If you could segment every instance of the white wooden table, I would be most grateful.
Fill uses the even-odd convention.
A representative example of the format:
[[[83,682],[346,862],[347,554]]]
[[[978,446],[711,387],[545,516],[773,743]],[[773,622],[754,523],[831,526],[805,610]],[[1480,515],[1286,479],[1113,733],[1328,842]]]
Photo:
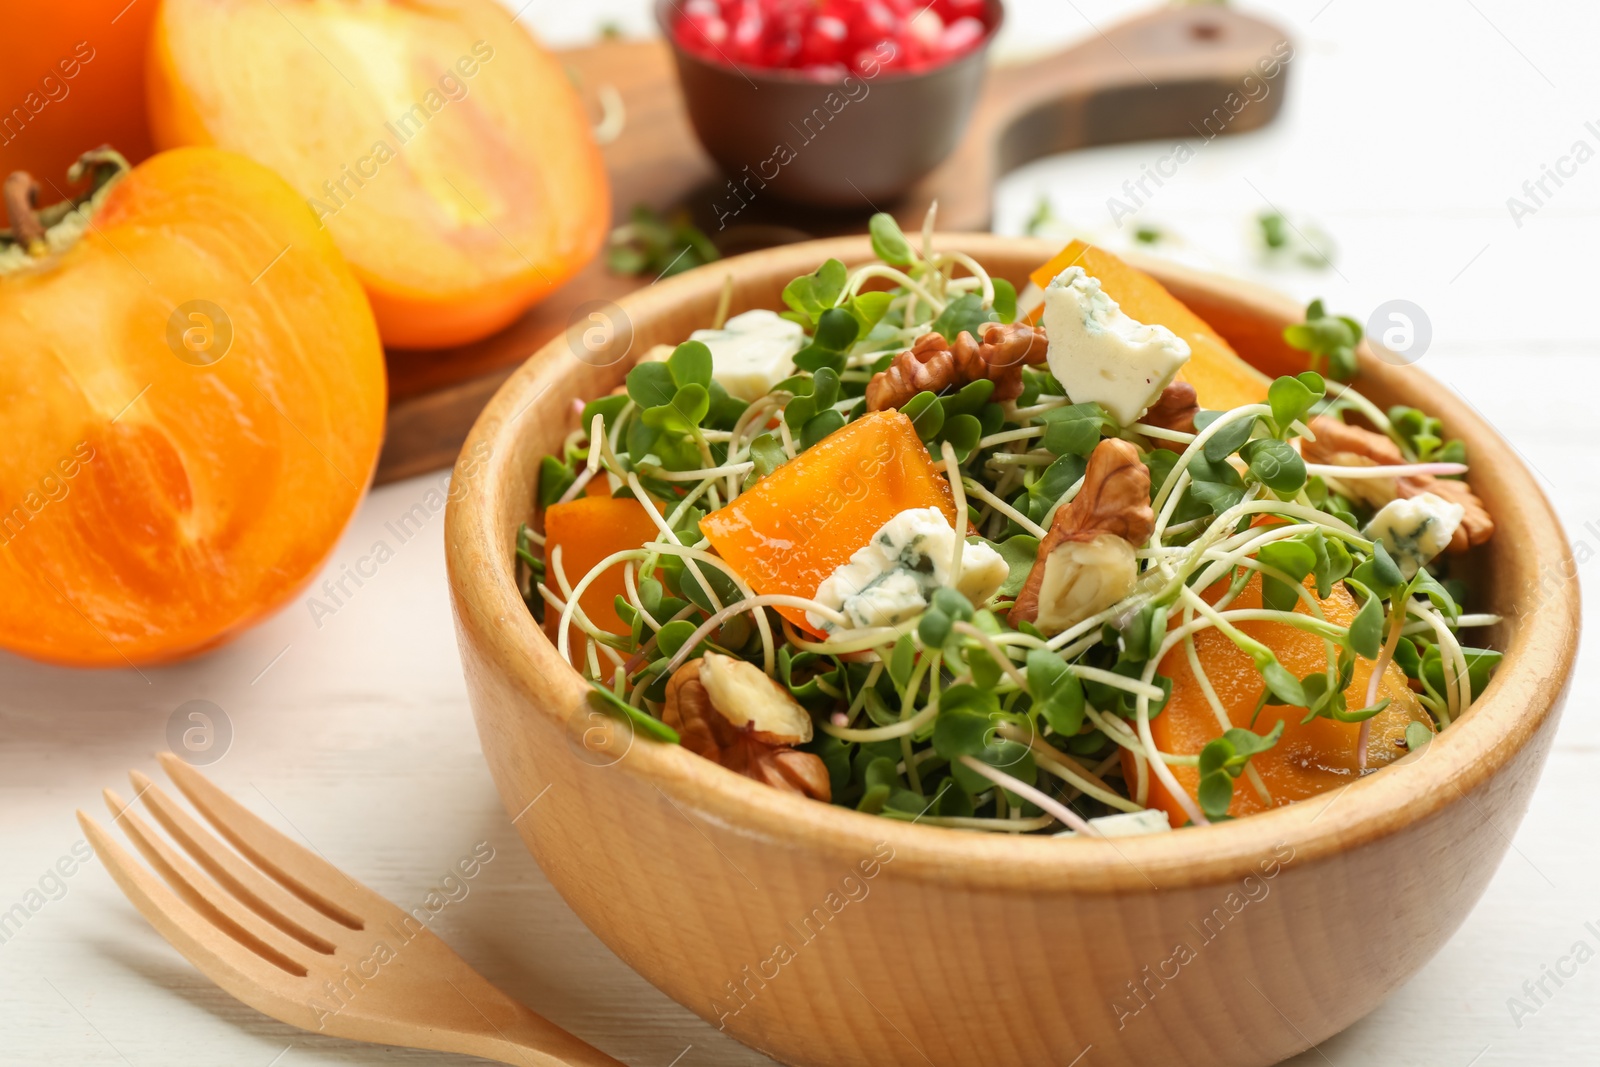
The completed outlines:
[[[707,1026],[630,972],[586,931],[549,886],[508,825],[483,763],[461,682],[443,575],[440,513],[402,544],[386,526],[441,483],[438,475],[380,489],[366,501],[329,567],[334,572],[387,540],[395,555],[333,614],[316,619],[303,599],[221,651],[195,662],[159,670],[76,673],[0,658],[0,916],[0,1064],[281,1065],[467,1062],[309,1036],[252,1013],[209,985],[143,923],[96,862],[71,859],[83,847],[73,808],[102,812],[101,786],[128,793],[127,769],[152,771],[176,708],[192,699],[215,703],[232,728],[231,747],[210,773],[249,805],[394,901],[412,905],[482,841],[495,856],[435,922],[439,933],[505,989],[632,1065],[700,1067],[768,1062]],[[1599,306],[1593,250],[1600,246],[1600,161],[1585,159],[1517,226],[1505,202],[1582,142],[1600,151],[1600,72],[1590,55],[1600,16],[1591,5],[1462,0],[1408,6],[1388,0],[1293,0],[1270,12],[1297,40],[1289,108],[1272,130],[1207,145],[1148,201],[1138,219],[1183,239],[1180,254],[1263,279],[1362,318],[1386,299],[1409,299],[1428,313],[1434,337],[1423,366],[1486,413],[1539,471],[1572,536],[1585,579],[1600,548]],[[1600,671],[1592,645],[1582,658],[1557,744],[1527,818],[1483,901],[1440,955],[1372,1016],[1296,1060],[1295,1064],[1492,1066],[1593,1060],[1600,1041],[1600,962],[1568,959],[1579,942],[1600,953],[1600,856],[1591,819],[1600,799],[1600,728],[1592,712]],[[1060,216],[1104,241],[1121,241],[1105,202],[1168,147],[1138,144],[1040,163],[1011,178],[999,201],[999,229],[1018,233],[1043,192]],[[1267,271],[1251,265],[1251,218],[1270,203],[1329,232],[1340,248],[1332,270]],[[1013,53],[1078,38],[1135,6],[1110,0],[1015,0],[1004,46]],[[520,17],[559,44],[585,39],[606,15],[641,33],[649,27],[644,0],[574,5],[534,0]]]

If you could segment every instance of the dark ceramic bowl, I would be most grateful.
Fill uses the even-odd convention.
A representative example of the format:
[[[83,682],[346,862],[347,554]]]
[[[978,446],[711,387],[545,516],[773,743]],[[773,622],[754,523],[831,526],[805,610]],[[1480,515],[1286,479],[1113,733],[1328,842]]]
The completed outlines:
[[[771,70],[711,62],[679,46],[672,30],[682,7],[673,0],[656,0],[656,18],[673,51],[688,115],[703,146],[726,172],[740,201],[770,195],[794,202],[829,208],[862,208],[890,203],[943,161],[956,146],[970,118],[983,81],[988,48],[1004,17],[1001,0],[988,0],[985,18],[989,31],[977,47],[951,62],[915,74],[882,70],[872,77],[854,73],[838,81],[820,81],[791,70]]]

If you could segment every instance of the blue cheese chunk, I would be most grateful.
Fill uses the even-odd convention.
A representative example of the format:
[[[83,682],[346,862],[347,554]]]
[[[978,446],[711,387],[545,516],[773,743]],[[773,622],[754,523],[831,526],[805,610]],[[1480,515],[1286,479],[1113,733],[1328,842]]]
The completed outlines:
[[[952,583],[951,566],[956,536],[944,514],[936,507],[904,510],[885,523],[864,546],[821,583],[813,599],[843,614],[848,621],[842,625],[828,621],[815,612],[806,613],[811,626],[828,633],[841,629],[894,625],[918,616],[927,608],[936,589],[951,585],[979,607],[991,598],[1006,580],[1009,568],[998,552],[986,543],[963,545],[960,578]]]
[[[1423,493],[1409,498],[1397,498],[1384,505],[1367,525],[1364,533],[1369,539],[1383,543],[1407,581],[1416,575],[1418,570],[1438,555],[1451,541],[1465,514],[1464,507],[1432,493]]]
[[[1047,359],[1049,369],[1075,403],[1099,402],[1119,425],[1128,426],[1136,421],[1154,404],[1192,354],[1189,345],[1165,326],[1141,324],[1127,315],[1080,266],[1072,266],[1061,273],[1045,288],[1043,321],[1049,340]]]
[[[1171,827],[1167,813],[1160,809],[1148,809],[1135,812],[1123,812],[1087,819],[1088,825],[1104,837],[1130,837],[1171,831]],[[1079,836],[1075,831],[1067,830],[1053,835],[1057,837]]]
[[[800,325],[766,309],[755,309],[730,318],[721,330],[695,330],[690,339],[704,342],[712,353],[713,377],[731,396],[750,402],[764,396],[778,383],[794,373],[793,358],[805,344],[805,334]]]

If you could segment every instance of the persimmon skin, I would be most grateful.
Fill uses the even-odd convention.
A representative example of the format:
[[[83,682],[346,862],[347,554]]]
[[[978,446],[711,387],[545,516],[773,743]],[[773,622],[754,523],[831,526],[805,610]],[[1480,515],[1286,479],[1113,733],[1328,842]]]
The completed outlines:
[[[57,0],[48,4],[6,4],[5,60],[0,63],[0,178],[20,169],[29,172],[42,184],[41,204],[59,200],[50,183],[66,194],[65,171],[84,151],[107,143],[135,164],[152,153],[144,99],[144,64],[156,5],[146,0],[129,5],[128,0]]]
[[[165,0],[152,33],[147,89],[152,130],[159,146],[210,144],[242,152],[278,171],[311,203],[366,289],[386,345],[404,348],[444,348],[480,339],[506,326],[585,265],[598,252],[611,222],[608,178],[581,102],[561,64],[491,0],[455,0],[426,6],[391,0],[357,4],[273,0]]]
[[[214,149],[183,149],[152,156],[110,191],[86,234],[56,260],[0,281],[0,420],[11,439],[0,460],[0,647],[66,666],[123,667],[175,660],[219,644],[288,601],[309,581],[332,549],[371,477],[382,435],[386,388],[381,346],[366,298],[325,231],[283,179],[244,157]],[[222,358],[203,366],[168,345],[169,319],[191,299],[214,302],[231,321],[232,341]]]
[[[1225,410],[1266,400],[1269,378],[1240,357],[1216,331],[1151,276],[1104,250],[1075,239],[1063,251],[1029,276],[1042,290],[1062,271],[1075,264],[1100,281],[1104,292],[1119,304],[1124,312],[1139,322],[1165,326],[1190,345],[1191,357],[1176,377],[1194,386],[1202,409]]]
[[[1303,725],[1304,708],[1266,704],[1252,724],[1251,718],[1265,685],[1249,656],[1213,627],[1195,633],[1197,655],[1233,725],[1266,734],[1282,719],[1285,733],[1273,748],[1251,759],[1277,806],[1305,799],[1356,781],[1359,725],[1319,717]],[[1172,698],[1151,724],[1153,739],[1161,750],[1191,756],[1224,732],[1199,686],[1181,644],[1165,656],[1158,670],[1173,680]],[[1426,721],[1426,715],[1400,668],[1390,663],[1379,685],[1378,698],[1390,697],[1390,707],[1373,717],[1368,746],[1368,768],[1377,768],[1407,753],[1399,744],[1409,723]],[[1322,639],[1280,622],[1238,622],[1240,630],[1271,647],[1285,667],[1300,678],[1327,664]],[[1321,606],[1329,622],[1347,626],[1356,613],[1354,599],[1338,584]],[[1236,817],[1262,811],[1267,807],[1246,776],[1237,779],[1229,814]],[[1172,826],[1183,826],[1189,817],[1154,776],[1150,776],[1149,805],[1166,811]],[[1374,663],[1358,658],[1345,696],[1351,709],[1363,707]],[[1261,608],[1260,578],[1256,574],[1229,609]],[[1191,799],[1197,796],[1198,770],[1174,765],[1171,772]],[[1124,749],[1123,770],[1131,789],[1136,779],[1134,761]],[[1205,593],[1212,603],[1227,588],[1224,582]],[[1295,611],[1306,613],[1303,601]]]

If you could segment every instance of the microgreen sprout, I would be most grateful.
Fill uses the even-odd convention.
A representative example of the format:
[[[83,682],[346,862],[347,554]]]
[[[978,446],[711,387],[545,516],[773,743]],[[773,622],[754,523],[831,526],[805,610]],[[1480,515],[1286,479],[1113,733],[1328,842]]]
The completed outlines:
[[[893,819],[988,832],[1094,831],[1093,817],[1145,809],[1164,791],[1182,821],[1198,826],[1279,801],[1266,775],[1287,733],[1316,718],[1350,727],[1362,771],[1374,722],[1388,722],[1412,752],[1430,743],[1487,686],[1500,654],[1460,644],[1459,631],[1500,620],[1461,611],[1459,587],[1424,567],[1405,572],[1381,539],[1362,533],[1374,509],[1329,489],[1353,481],[1463,475],[1467,455],[1434,418],[1412,407],[1381,410],[1350,387],[1361,326],[1314,303],[1283,337],[1310,357],[1312,369],[1272,381],[1264,402],[1196,415],[1193,430],[1115,424],[1098,404],[1073,402],[1044,366],[1023,369],[1021,394],[999,403],[987,378],[916,395],[900,407],[950,491],[953,543],[920,565],[948,576],[907,614],[862,626],[814,595],[759,590],[716,552],[700,525],[866,414],[866,384],[925,333],[954,338],[1017,319],[1017,288],[965,254],[936,247],[930,218],[914,238],[883,213],[868,228],[876,261],[851,268],[832,258],[783,287],[781,313],[804,332],[789,375],[752,403],[728,395],[708,345],[692,340],[627,372],[624,391],[592,400],[557,454],[541,458],[534,503],[537,515],[595,494],[638,500],[654,533],[573,574],[537,522],[516,532],[517,581],[531,612],[554,623],[558,648],[593,682],[592,701],[654,741],[681,740],[661,719],[669,679],[707,651],[755,663],[812,717],[816,733],[803,747],[825,765],[834,803]],[[1137,582],[1119,602],[1052,634],[1009,616],[1057,516],[1083,490],[1088,457],[1110,437],[1132,441],[1149,476],[1154,532],[1135,549]],[[1407,464],[1374,469],[1305,463],[1300,448],[1317,416],[1360,418],[1394,440]],[[709,254],[689,235],[637,214],[623,243],[639,267],[679,245],[698,258]],[[1208,742],[1169,752],[1159,744],[1180,689],[1216,722]],[[1007,576],[983,603],[956,588],[982,550],[997,552]],[[1222,670],[1254,680],[1245,717],[1221,699]],[[1320,650],[1311,662],[1275,650],[1290,631]],[[1288,223],[1263,221],[1264,235],[1288,241]],[[1415,710],[1394,727],[1396,704]]]

